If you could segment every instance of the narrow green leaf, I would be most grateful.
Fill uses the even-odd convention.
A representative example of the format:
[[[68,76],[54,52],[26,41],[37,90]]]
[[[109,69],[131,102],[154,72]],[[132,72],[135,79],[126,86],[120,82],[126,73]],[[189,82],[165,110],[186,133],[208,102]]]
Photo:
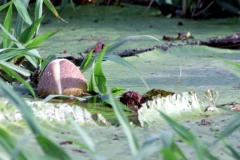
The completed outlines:
[[[231,156],[232,157],[233,157],[237,160],[239,160],[240,159],[240,155],[239,155],[238,151],[235,150],[231,145],[227,144],[227,143],[224,139],[223,142],[226,148],[232,153]]]
[[[230,125],[226,125],[228,126],[221,132],[221,134],[215,142],[214,140],[214,143],[212,145],[216,144],[217,142],[223,139],[231,134],[240,127],[240,122],[239,124],[240,119],[240,115],[238,115],[235,119],[231,121],[232,122],[228,124]]]
[[[52,11],[55,16],[63,21],[63,22],[68,23],[68,22],[61,18],[58,13],[54,6],[53,5],[49,0],[44,0],[45,5]]]
[[[43,0],[37,0],[35,3],[35,21],[39,20],[42,16],[43,10]],[[39,22],[39,24],[36,30],[35,29],[35,34],[37,37],[39,29],[41,24]]]
[[[35,93],[32,87],[20,76],[11,69],[5,66],[0,64],[1,68],[7,73],[11,75],[13,77],[18,81],[28,88],[31,93],[35,99],[36,96]]]
[[[217,160],[217,158],[211,154],[207,147],[202,144],[202,142],[197,139],[196,136],[192,135],[194,134],[192,133],[184,127],[173,120],[165,114],[162,112],[160,112],[160,113],[163,118],[174,130],[180,137],[184,142],[194,147],[195,150],[197,154],[198,159],[200,160],[204,160],[204,157],[206,157],[212,160]]]
[[[9,32],[11,32],[12,15],[12,4],[9,5],[11,6],[9,6],[7,14],[4,21],[3,27]],[[8,37],[7,36],[5,32],[3,32],[3,48],[8,48],[10,46],[11,42],[11,40],[7,38],[4,37]]]
[[[42,134],[42,131],[40,129],[39,125],[38,125],[33,113],[32,109],[28,106],[26,102],[19,96],[5,83],[0,78],[0,88],[2,91],[3,95],[12,101],[21,112],[30,129],[31,129],[34,134],[39,135],[37,134]]]
[[[95,59],[93,57],[92,59],[93,50],[91,50],[87,55],[83,61],[80,67],[80,70],[83,72],[87,70],[89,68],[90,68],[93,63]]]
[[[1,11],[7,7],[11,4],[12,4],[13,1],[11,1],[9,2],[4,4],[0,6],[0,11]]]
[[[24,55],[27,55],[39,58],[41,58],[37,51],[38,50],[33,49],[37,47],[31,47],[23,49],[13,48],[15,49],[11,48],[0,49],[0,52],[1,53],[1,51],[6,51],[6,53],[5,53],[0,54],[0,59],[0,62],[9,60],[13,58],[14,57],[18,56],[20,54],[24,53]]]
[[[29,41],[29,40],[33,38],[34,35],[36,30],[37,30],[37,28],[40,24],[43,18],[42,16],[41,18],[37,19],[34,23],[22,32],[20,36],[18,37],[18,41],[24,44]]]
[[[13,151],[16,144],[16,141],[14,137],[9,134],[11,133],[8,133],[5,129],[1,128],[0,129],[0,142],[1,148],[2,148],[10,155],[12,154],[12,150]],[[20,160],[22,160],[27,159],[21,151],[20,150],[17,158]]]
[[[129,121],[121,108],[122,107],[120,107],[116,105],[116,101],[112,95],[111,94],[110,92],[109,96],[112,106],[117,117],[119,122],[121,125],[126,136],[127,137],[130,149],[133,155],[136,155],[138,152],[140,148],[136,137],[133,131],[133,130],[130,125]]]
[[[62,30],[57,30],[59,31],[52,32],[48,32],[42,35],[38,36],[31,40],[26,43],[25,45],[29,47],[38,46],[49,38],[51,37],[60,31]]]
[[[233,62],[224,58],[218,56],[214,56],[214,58],[218,59],[226,63],[227,64],[231,65],[239,69],[240,69],[240,64]],[[237,75],[236,76],[240,77],[240,72],[237,71],[232,69],[231,68],[227,66],[223,66],[223,68],[227,70],[233,74]]]
[[[92,137],[89,137],[87,133],[72,119],[70,119],[71,121],[71,125],[72,123],[74,127],[80,136],[81,136],[85,143],[85,148],[86,146],[88,150],[93,153],[96,153],[96,148],[94,143],[91,138]]]
[[[29,127],[35,135],[37,135],[36,139],[42,148],[43,150],[47,155],[55,157],[60,160],[70,160],[70,157],[67,155],[65,151],[60,148],[59,147],[44,136],[43,137],[43,133],[40,128],[35,118],[32,110],[22,98],[20,97],[9,87],[0,79],[0,88],[2,91],[4,96],[10,99],[16,106],[21,112],[23,116]],[[0,138],[2,137],[1,135]]]
[[[12,69],[13,70],[25,76],[30,76],[30,72],[29,71],[25,69],[15,65],[11,63],[2,61],[1,63],[0,61],[0,64]]]
[[[94,72],[92,68],[92,71],[89,82],[88,83],[88,89],[90,93],[97,93],[96,89],[95,84]],[[94,65],[93,63],[93,67],[94,69]]]
[[[122,108],[123,110],[131,112],[135,112],[134,111],[127,107],[119,101],[115,101],[115,103],[117,106]],[[108,104],[111,105],[114,105],[112,104],[111,103],[111,102],[108,95],[101,95],[101,99]]]
[[[58,97],[59,98],[63,98],[74,99],[72,98],[79,100],[79,101],[83,101],[87,100],[85,99],[90,97],[83,98],[78,97],[74,96],[60,95],[52,94],[48,96],[44,99],[42,101],[46,103],[47,102],[54,98]]]
[[[75,5],[73,1],[74,0],[70,0],[71,5],[75,13],[77,13]]]
[[[162,42],[160,40],[152,36],[146,35],[139,35],[137,36],[130,36],[112,45],[108,47],[108,49],[106,55],[110,54],[110,52],[111,52],[125,43],[133,39],[142,38],[149,38],[155,40],[159,42]]]
[[[0,28],[4,31],[3,32],[7,33],[6,34],[11,40],[12,41],[17,45],[17,47],[21,49],[25,47],[13,36],[0,24]]]
[[[233,66],[240,69],[240,64],[233,62],[224,58],[218,56],[214,56],[214,58],[221,60],[224,62]]]
[[[149,91],[149,87],[146,82],[143,78],[139,71],[136,69],[129,63],[124,59],[116,55],[106,55],[104,58],[104,60],[109,60],[121,65],[128,68],[133,71],[133,73],[137,74],[140,78],[147,88]]]
[[[18,13],[17,18],[14,30],[14,37],[18,38],[22,32],[23,25],[24,21],[20,14],[19,15]]]
[[[32,139],[35,137],[33,135],[29,135],[27,136],[22,139],[16,144],[14,149],[12,151],[11,156],[11,160],[15,160],[18,159],[19,155],[21,155],[21,151],[24,145]],[[23,160],[26,159],[25,157]]]
[[[67,153],[62,149],[54,143],[51,141],[46,137],[42,135],[40,135],[36,137],[37,140],[40,145],[46,154],[55,158],[59,160],[71,160],[71,159]]]
[[[35,20],[37,20],[42,17],[43,9],[43,0],[37,0],[35,3]]]
[[[26,7],[21,0],[16,0],[13,2],[18,12],[18,13],[25,22],[30,25],[32,24],[32,21],[27,11],[27,9],[26,9],[28,4],[26,4]]]
[[[103,72],[102,69],[102,61],[107,49],[107,46],[105,46],[103,50],[102,49],[101,53],[99,53],[96,59],[96,61],[94,67],[94,76],[95,82],[97,86],[99,91],[101,92],[99,93],[106,94],[107,92],[106,81],[106,77],[105,77]]]

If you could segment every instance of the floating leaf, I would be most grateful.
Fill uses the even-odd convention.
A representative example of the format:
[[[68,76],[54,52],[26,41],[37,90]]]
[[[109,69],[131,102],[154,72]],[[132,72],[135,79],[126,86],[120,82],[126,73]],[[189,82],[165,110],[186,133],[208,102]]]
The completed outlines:
[[[166,97],[159,97],[155,98],[151,101],[147,101],[146,103],[142,104],[142,106],[138,111],[138,118],[142,126],[145,126],[146,124],[151,125],[153,125],[158,122],[162,120],[161,116],[158,112],[160,111],[172,117],[177,118],[185,117],[189,117],[197,115],[201,115],[205,113],[203,112],[205,108],[203,103],[198,99],[195,91],[188,91],[190,92],[185,92],[178,94],[170,95]],[[211,112],[213,113],[211,114],[218,113],[218,110],[215,106],[215,112]]]

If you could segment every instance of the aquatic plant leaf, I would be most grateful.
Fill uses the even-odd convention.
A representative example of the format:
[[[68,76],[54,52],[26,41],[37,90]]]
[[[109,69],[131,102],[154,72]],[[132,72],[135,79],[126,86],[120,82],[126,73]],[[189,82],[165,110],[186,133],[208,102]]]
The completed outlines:
[[[34,52],[36,51],[35,48],[37,47],[30,47],[28,48],[20,49],[16,48],[14,49],[10,48],[0,49],[0,62],[5,61],[12,59],[12,58],[17,56],[22,53],[25,53],[27,55],[36,57],[40,58],[38,52]],[[2,51],[6,51],[6,53],[3,53],[1,54]],[[31,53],[27,52],[31,50]]]
[[[163,146],[160,152],[165,160],[172,159],[180,159],[178,158],[182,159],[187,160],[187,159],[178,146],[174,140],[174,137],[173,132],[169,131],[163,131],[165,130],[161,131],[161,138]]]
[[[151,101],[147,101],[146,103],[142,104],[142,106],[138,111],[138,118],[142,126],[147,125],[145,124],[152,125],[153,125],[157,123],[162,120],[161,116],[159,115],[158,111],[160,111],[172,117],[177,118],[188,117],[205,114],[203,113],[204,109],[205,110],[204,104],[200,101],[198,99],[195,91],[190,91],[188,92],[184,92],[179,94],[169,95],[170,96],[160,98],[160,97],[155,98]],[[218,113],[218,109],[216,108],[215,107],[215,111],[211,112],[212,114],[217,113]]]
[[[30,74],[29,70],[23,68],[18,66],[11,63],[2,61],[1,63],[0,61],[0,64],[7,67],[12,69],[13,70],[14,70],[19,73],[25,76],[30,76]]]
[[[49,38],[51,37],[57,33],[63,29],[61,29],[53,32],[48,32],[46,33],[36,37],[28,41],[25,45],[29,47],[38,46],[39,45],[45,41]]]
[[[119,95],[123,93],[125,90],[125,89],[117,87],[115,87],[111,89],[111,92],[114,97]]]
[[[231,65],[239,69],[240,67],[240,65],[238,63],[234,62],[231,61],[224,58],[218,56],[214,56],[214,58],[221,60],[227,64]],[[240,72],[233,69],[225,65],[221,67],[227,70],[238,77],[240,77]]]
[[[51,155],[53,157],[57,159],[66,160],[71,160],[71,158],[65,153],[67,152],[65,152],[58,146],[47,138],[46,136],[42,135],[38,135],[36,138],[38,142],[44,151],[47,155]]]
[[[98,54],[94,65],[93,64],[94,80],[96,85],[98,89],[101,94],[106,94],[107,92],[106,81],[106,77],[105,77],[103,72],[102,69],[102,61],[105,54],[107,50],[108,46],[107,46],[101,51],[102,52]]]
[[[78,133],[83,139],[85,142],[85,148],[86,148],[93,153],[96,153],[96,147],[94,143],[90,137],[88,135],[83,129],[83,128],[78,125],[75,121],[74,122],[72,118],[71,121],[71,122]]]
[[[27,11],[27,10],[22,1],[16,0],[13,2],[17,10],[19,15],[21,15],[21,17],[27,24],[31,25],[32,23],[32,21]]]
[[[0,65],[3,70],[7,73],[11,75],[13,77],[18,81],[28,88],[31,94],[32,94],[34,98],[36,97],[35,93],[32,87],[19,75],[9,68],[5,66],[1,65]]]
[[[212,145],[216,144],[217,142],[225,138],[229,135],[233,133],[234,131],[240,127],[240,122],[239,124],[240,118],[240,114],[237,114],[237,117],[232,120],[221,133],[221,134],[215,142],[214,140],[214,143]]]
[[[20,155],[18,154],[21,154],[21,151],[24,145],[32,139],[35,138],[33,135],[29,135],[25,137],[18,141],[18,143],[17,143],[12,151],[11,155],[11,159],[13,160],[18,159],[16,158]]]
[[[34,22],[27,28],[24,30],[18,38],[18,41],[24,44],[33,38],[36,31],[41,22],[44,17],[42,17],[38,19]]]
[[[55,16],[64,22],[67,23],[67,21],[66,21],[60,17],[57,11],[53,5],[49,0],[43,0],[45,4],[52,12]]]
[[[42,102],[46,102],[45,103],[49,101],[54,98],[63,98],[76,99],[80,101],[85,101],[86,99],[86,98],[82,98],[74,96],[60,95],[50,94],[52,95],[47,96],[46,98],[42,100]],[[88,98],[90,97],[86,97]]]
[[[139,144],[135,135],[132,128],[131,127],[129,121],[123,111],[121,107],[117,106],[116,101],[112,95],[111,94],[110,92],[109,97],[109,98],[115,113],[118,119],[118,120],[121,125],[126,136],[127,137],[129,146],[133,155],[136,155],[138,153],[139,149],[140,149]]]
[[[42,134],[42,132],[35,118],[32,110],[31,109],[24,100],[20,98],[17,94],[12,91],[10,87],[0,79],[0,88],[4,94],[4,96],[10,99],[16,106],[21,112],[30,129],[31,129],[34,134]]]
[[[200,160],[204,160],[205,158],[205,157],[213,160],[217,160],[217,158],[211,154],[211,153],[205,145],[192,133],[186,128],[178,123],[162,112],[160,111],[161,116],[164,118],[164,119],[172,128],[180,137],[183,141],[189,145],[191,145],[195,150],[197,154],[197,158]]]
[[[0,144],[3,149],[5,149],[6,152],[10,155],[11,155],[13,150],[14,150],[16,144],[17,144],[16,140],[10,133],[6,131],[7,130],[0,127]],[[18,159],[21,160],[27,159],[24,154],[23,154],[20,150],[17,156]]]
[[[148,35],[139,35],[135,36],[130,36],[112,45],[108,47],[108,49],[106,53],[106,55],[110,54],[110,52],[111,52],[117,48],[121,46],[125,43],[131,40],[139,38],[149,38],[155,40],[159,42],[161,42],[160,40],[152,36]]]
[[[97,93],[96,85],[95,85],[94,70],[94,64],[95,66],[94,62],[92,65],[92,69],[90,79],[88,83],[88,91],[91,93]]]
[[[140,78],[147,88],[148,90],[149,88],[149,87],[146,82],[143,78],[139,71],[132,66],[132,65],[122,58],[118,56],[114,55],[106,55],[104,58],[104,60],[109,60],[121,65],[128,68],[134,72],[132,73],[134,73],[140,77]]]
[[[80,67],[80,70],[83,72],[87,70],[87,69],[91,67],[91,66],[95,60],[95,58],[92,58],[93,50],[91,50],[87,55],[83,61]]]
[[[11,28],[12,16],[12,4],[10,4],[8,9],[7,14],[4,20],[3,27],[9,32],[11,32]],[[4,38],[8,36],[5,34],[7,33],[3,32],[3,48],[8,48],[10,46],[11,40],[7,38]]]
[[[9,2],[4,4],[0,6],[0,11],[1,11],[10,5],[11,5],[13,1],[11,1]]]
[[[33,113],[39,120],[46,121],[51,121],[51,123],[55,123],[68,124],[70,123],[72,119],[79,124],[86,125],[97,126],[98,124],[101,125],[108,125],[108,123],[102,123],[98,121],[93,118],[91,113],[89,112],[84,108],[77,105],[70,105],[66,103],[47,103],[40,101],[26,101],[26,105],[30,106],[31,107],[29,112],[33,112]],[[9,122],[17,122],[22,121],[24,117],[19,110],[15,108],[16,107],[7,101],[8,100],[1,99],[0,108],[1,108],[0,117],[0,122],[8,121]],[[107,120],[102,116],[101,115],[102,120],[100,121],[104,121],[107,122]]]
[[[21,49],[25,47],[12,35],[0,24],[0,27],[3,31],[9,38],[9,40],[10,38],[12,42],[13,41],[17,46],[17,47]]]

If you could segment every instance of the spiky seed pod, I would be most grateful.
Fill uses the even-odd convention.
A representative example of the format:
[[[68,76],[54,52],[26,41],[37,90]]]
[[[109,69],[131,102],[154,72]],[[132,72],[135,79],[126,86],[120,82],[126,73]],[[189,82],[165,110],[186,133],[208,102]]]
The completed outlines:
[[[73,63],[68,60],[64,59],[56,59],[49,63],[47,67],[46,67],[39,80],[38,87],[38,92],[39,96],[44,97],[45,97],[51,94],[71,95],[78,96],[82,95],[83,93],[87,91],[87,81],[84,76],[81,72]]]

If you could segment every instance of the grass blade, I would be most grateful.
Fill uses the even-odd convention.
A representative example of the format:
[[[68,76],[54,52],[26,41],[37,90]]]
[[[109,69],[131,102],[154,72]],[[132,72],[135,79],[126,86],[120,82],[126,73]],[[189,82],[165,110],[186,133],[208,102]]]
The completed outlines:
[[[43,0],[37,0],[35,3],[35,21],[36,21],[42,17],[43,9]],[[35,35],[38,35],[38,32],[41,24],[39,22],[39,24],[36,30],[35,31]]]
[[[212,160],[217,160],[217,158],[212,155],[206,146],[202,144],[202,142],[197,139],[191,132],[184,127],[179,124],[173,120],[165,114],[162,112],[160,112],[160,113],[164,120],[168,122],[168,123],[173,129],[180,137],[184,142],[194,147],[195,150],[197,154],[197,156],[199,160],[204,160],[205,158],[203,157],[206,157]]]
[[[223,139],[232,133],[237,129],[240,127],[240,122],[239,124],[240,118],[239,114],[232,122],[231,120],[231,124],[230,122],[228,126],[227,124],[227,126],[223,131],[222,133],[221,131],[221,134],[218,138],[212,145],[216,144],[217,142]]]
[[[0,11],[1,11],[7,7],[11,4],[12,4],[13,1],[11,1],[9,2],[4,4],[0,6]]]
[[[71,119],[70,118],[71,122],[78,133],[83,139],[84,140],[86,149],[92,152],[92,153],[96,153],[96,148],[94,143],[90,137],[88,135],[76,122]]]
[[[40,129],[39,125],[38,125],[33,113],[32,109],[28,106],[26,102],[21,98],[5,83],[0,78],[0,88],[2,91],[4,96],[11,100],[21,112],[25,120],[29,127],[32,131],[34,134],[39,135],[37,134],[42,134],[42,131]]]
[[[36,137],[37,140],[40,145],[46,154],[51,156],[55,158],[55,159],[62,160],[71,160],[71,159],[67,153],[66,155],[66,152],[51,141],[46,137],[42,135],[40,135]]]
[[[50,156],[56,157],[57,159],[64,160],[70,160],[70,158],[66,153],[65,151],[60,148],[43,135],[43,133],[38,124],[32,110],[23,99],[22,99],[9,87],[0,79],[0,88],[2,91],[5,97],[9,98],[16,106],[21,112],[25,120],[29,127],[35,135],[37,135],[36,139],[42,148],[45,153]],[[1,135],[0,137],[1,139]]]
[[[95,60],[95,58],[92,58],[93,50],[91,50],[87,55],[81,64],[80,69],[82,72],[86,71],[87,69],[91,67],[91,66]]]
[[[98,54],[96,60],[93,71],[94,71],[94,79],[99,91],[103,94],[106,94],[107,92],[106,81],[106,77],[105,77],[103,72],[102,69],[102,61],[107,49],[107,46],[105,46],[103,50],[102,50],[100,54]]]
[[[240,69],[240,65],[239,64],[226,59],[218,56],[214,56],[214,58],[218,59],[224,62],[237,68]],[[233,74],[234,74],[239,77],[240,77],[240,73],[239,72],[232,69],[227,66],[222,67],[227,70]]]
[[[26,8],[28,5],[27,3],[26,6],[25,6],[21,0],[16,0],[13,2],[18,12],[18,13],[25,22],[30,25],[32,24],[32,21],[28,13]]]
[[[12,5],[11,3],[8,9],[7,14],[4,21],[3,27],[9,32],[11,32],[12,15]],[[3,36],[3,48],[8,48],[10,46],[11,40],[7,38],[4,38],[8,36],[6,34],[4,31]]]
[[[7,151],[7,154],[8,152],[10,156],[12,153],[12,149],[13,151],[16,144],[16,141],[14,137],[9,134],[11,133],[8,133],[5,129],[1,128],[0,129],[0,143],[1,147]],[[27,159],[21,151],[20,150],[17,158],[20,160],[25,160]]]
[[[13,70],[25,76],[30,76],[30,72],[27,70],[23,68],[8,62],[0,62],[1,67],[2,66],[5,66],[12,69]]]
[[[137,36],[130,36],[114,44],[110,46],[109,47],[106,54],[108,54],[125,43],[131,40],[139,38],[149,38],[155,40],[159,42],[162,42],[160,40],[152,36],[146,35],[139,35]]]
[[[9,68],[5,66],[1,65],[0,65],[3,70],[7,73],[11,75],[13,77],[18,81],[27,87],[35,99],[36,96],[34,91],[32,87],[20,76],[12,70]]]
[[[53,5],[49,0],[43,0],[45,4],[52,12],[55,16],[63,21],[63,22],[68,23],[68,22],[61,18],[58,13],[54,6]]]
[[[123,111],[120,107],[116,105],[116,101],[112,95],[111,96],[111,92],[109,95],[110,101],[114,110],[115,113],[117,117],[119,122],[121,125],[126,136],[128,140],[129,146],[133,155],[136,155],[138,152],[140,148],[139,149],[139,145],[136,137],[130,125],[129,121]]]
[[[62,30],[57,30],[59,31],[52,32],[48,32],[44,34],[34,38],[34,39],[31,40],[26,43],[25,45],[29,47],[38,46],[49,38],[51,37],[60,31]]]
[[[83,101],[87,100],[85,99],[90,97],[83,98],[78,97],[74,96],[60,95],[59,95],[52,94],[48,96],[43,100],[42,101],[42,102],[46,102],[45,103],[49,101],[54,98],[58,97],[59,98],[65,98],[74,99],[72,98],[79,100],[79,101]]]
[[[33,139],[34,137],[35,136],[30,135],[26,137],[25,137],[18,142],[13,150],[11,154],[11,160],[16,160],[18,157],[20,153],[21,155],[21,150],[26,143],[30,141],[29,140]]]
[[[146,82],[143,78],[139,71],[132,66],[132,65],[122,58],[116,55],[106,55],[104,58],[104,60],[109,60],[121,65],[127,68],[128,68],[133,71],[133,73],[137,74],[140,78],[147,88],[149,91],[149,87]]]
[[[92,66],[92,71],[89,82],[88,87],[89,92],[92,93],[97,93],[96,89],[95,85],[96,87],[95,82],[94,73],[93,69],[94,67],[94,63]]]
[[[6,34],[11,40],[12,41],[17,45],[17,47],[22,49],[23,48],[25,47],[13,36],[0,24],[0,28],[4,31],[3,32],[7,33]]]
[[[18,37],[18,41],[24,44],[25,43],[29,41],[34,36],[35,32],[37,29],[37,28],[40,24],[43,18],[42,16],[41,18],[37,19],[34,23],[22,32],[20,36]]]

